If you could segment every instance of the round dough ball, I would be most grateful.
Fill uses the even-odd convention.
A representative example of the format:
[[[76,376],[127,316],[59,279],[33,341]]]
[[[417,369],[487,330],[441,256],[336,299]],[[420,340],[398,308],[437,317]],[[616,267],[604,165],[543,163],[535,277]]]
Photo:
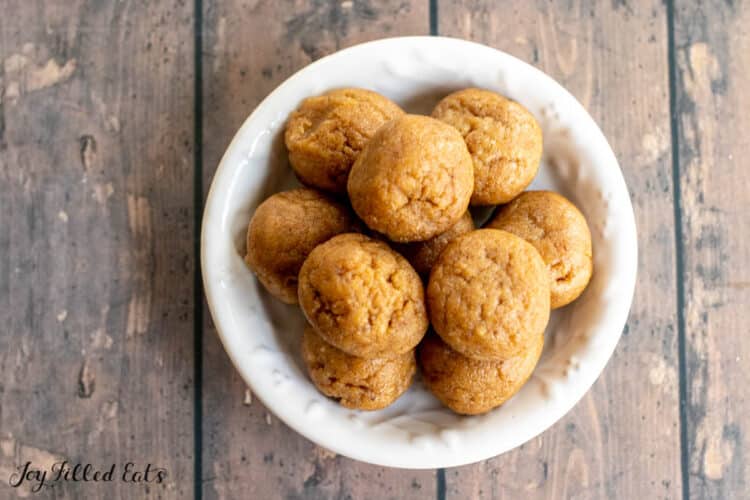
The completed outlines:
[[[520,193],[531,183],[537,172],[542,154],[542,133],[541,128],[531,113],[519,104],[493,92],[472,88],[453,93],[441,100],[433,111],[432,116],[456,127],[463,136],[473,159],[475,181],[474,190],[471,200],[471,205],[492,205],[508,202]]]
[[[397,244],[394,248],[405,257],[419,274],[427,276],[438,257],[443,250],[452,240],[461,235],[473,231],[475,228],[471,214],[467,211],[459,220],[459,221],[446,231],[437,236],[425,241],[402,244]]]
[[[246,263],[256,274],[259,280],[271,294],[286,303],[292,304],[297,303],[297,284],[299,270],[310,252],[319,244],[340,233],[355,231],[358,227],[354,215],[345,207],[313,189],[301,188],[275,194],[268,198],[256,209],[248,226]]]
[[[299,301],[306,318],[327,342],[352,355],[362,357],[387,357],[404,353],[414,348],[423,337],[428,325],[423,286],[418,275],[405,259],[383,243],[359,234],[343,234],[335,237],[314,249],[304,263],[299,275]]]
[[[387,407],[406,391],[410,385],[416,370],[414,349],[391,358],[361,358],[350,355],[325,342],[309,325],[305,330],[302,342],[302,355],[309,375],[318,390],[327,396],[335,399],[344,407],[363,410],[375,410]]]
[[[581,294],[589,282],[593,272],[591,234],[583,214],[566,198],[556,193],[547,191],[527,191],[502,208],[487,227],[504,230],[519,236],[533,245],[539,252],[549,271],[551,295],[551,305],[553,309],[569,304]]]
[[[536,335],[527,349],[516,356],[501,361],[491,360],[478,360],[467,357],[453,350],[436,335],[428,335],[420,345],[418,355],[424,382],[428,389],[445,405],[457,413],[469,415],[481,414],[499,406],[516,394],[530,377],[540,357],[544,342],[544,335]]]
[[[369,227],[387,236],[390,240],[398,242],[422,241],[443,233],[455,224],[466,211],[473,187],[473,169],[470,156],[461,135],[453,128],[435,119],[414,115],[406,115],[384,125],[365,147],[352,168],[348,183],[348,190],[354,210]]]
[[[305,184],[336,193],[345,193],[348,175],[352,165],[362,149],[376,131],[386,122],[405,113],[396,104],[378,93],[363,89],[345,88],[330,91],[322,95],[305,99],[297,110],[291,114],[286,126],[285,142],[289,152],[289,160],[299,179]]]
[[[432,324],[436,332],[454,349],[471,358],[501,360],[515,356],[527,349],[538,336],[543,334],[550,315],[550,300],[549,281],[545,264],[534,247],[522,239],[510,233],[494,229],[480,229],[456,238],[442,252],[432,270],[427,291],[427,297]]]

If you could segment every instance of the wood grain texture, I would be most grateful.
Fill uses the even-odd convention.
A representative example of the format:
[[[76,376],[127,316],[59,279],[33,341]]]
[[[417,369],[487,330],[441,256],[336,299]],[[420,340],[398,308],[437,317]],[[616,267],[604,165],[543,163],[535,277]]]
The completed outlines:
[[[234,1],[204,2],[204,174],[207,187],[222,153],[240,125],[262,98],[287,77],[315,59],[349,45],[381,37],[411,34],[428,34],[427,1],[370,1],[316,2],[263,0],[252,2]],[[306,498],[435,498],[435,476],[433,471],[404,471],[367,465],[333,454],[314,445],[281,423],[250,395],[222,348],[211,323],[207,321],[204,335],[203,424],[204,434],[203,487],[204,498]]]
[[[46,468],[59,458],[106,467],[131,461],[143,468],[148,463],[168,470],[165,484],[144,486],[121,483],[64,483],[46,491],[45,498],[185,498],[193,494],[193,395],[192,334],[193,288],[183,278],[193,274],[192,136],[193,96],[192,3],[179,1],[111,2],[6,0],[0,22],[0,276],[0,498],[29,494],[28,489],[11,490],[6,481],[16,466],[28,460]]]
[[[501,457],[437,475],[434,471],[403,471],[365,465],[327,452],[294,433],[252,398],[229,361],[205,312],[203,339],[203,451],[202,492],[206,498],[676,498],[738,498],[747,490],[750,408],[745,388],[750,379],[742,363],[749,358],[750,250],[750,173],[741,161],[750,156],[747,80],[750,70],[750,5],[736,1],[542,1],[436,0],[438,34],[468,38],[503,49],[543,69],[572,91],[601,125],[621,163],[634,201],[640,242],[639,281],[630,320],[614,356],[599,381],[571,413],[542,436]],[[5,0],[0,21],[0,455],[0,498],[31,495],[27,488],[12,491],[5,480],[26,459],[45,467],[60,459],[97,464],[151,463],[169,470],[165,485],[136,486],[119,483],[66,483],[46,492],[49,498],[190,498],[193,494],[193,359],[194,183],[194,2],[190,0],[99,2],[80,0]],[[429,1],[202,0],[203,188],[207,188],[220,157],[237,128],[258,102],[287,76],[317,58],[354,43],[388,36],[429,33]],[[683,341],[687,491],[680,474],[678,337]],[[669,73],[673,76],[673,144],[670,136]]]
[[[689,490],[691,498],[738,498],[747,494],[750,463],[746,454],[750,447],[750,403],[747,390],[750,380],[746,364],[750,356],[750,317],[746,309],[750,301],[750,202],[750,174],[746,163],[750,153],[750,139],[745,131],[750,125],[750,97],[747,92],[747,79],[750,74],[750,36],[746,28],[750,22],[750,5],[746,2],[676,2],[674,16],[676,138],[678,142],[679,208],[683,217],[677,233],[681,240],[682,272],[684,279],[684,313],[687,404],[686,408]]]
[[[598,121],[617,155],[628,183],[636,215],[640,246],[639,280],[631,315],[620,344],[600,379],[572,412],[545,433],[515,451],[477,465],[447,470],[447,498],[681,498],[676,305],[669,107],[666,9],[659,0],[632,2],[543,2],[440,1],[438,5],[439,34],[473,39],[510,52],[545,71],[572,92]]]

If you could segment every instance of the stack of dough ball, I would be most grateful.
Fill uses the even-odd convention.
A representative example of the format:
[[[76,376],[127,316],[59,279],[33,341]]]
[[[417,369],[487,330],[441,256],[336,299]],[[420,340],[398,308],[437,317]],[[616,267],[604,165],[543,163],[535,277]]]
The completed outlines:
[[[421,347],[420,360],[427,387],[445,404],[458,413],[469,414],[482,413],[502,403],[516,392],[526,381],[537,361],[543,345],[543,334],[550,315],[550,294],[547,270],[537,250],[529,243],[510,233],[494,229],[480,229],[456,238],[442,252],[432,270],[427,291],[427,298],[433,327],[444,342],[431,341]]]
[[[526,240],[538,250],[548,269],[551,292],[551,305],[553,309],[567,305],[578,297],[586,287],[592,275],[592,244],[590,231],[583,215],[570,201],[557,193],[546,191],[529,191],[523,193],[510,203],[504,206],[487,226],[512,233]]]
[[[433,111],[432,116],[455,127],[463,136],[473,159],[475,183],[471,201],[472,205],[494,205],[508,202],[523,191],[531,182],[537,173],[542,153],[542,135],[541,128],[531,113],[521,105],[496,93],[471,87],[449,95],[439,102]]]
[[[387,98],[369,90],[346,88],[305,99],[288,120],[285,133],[290,162],[299,180],[309,187],[275,194],[258,207],[248,227],[246,261],[270,293],[286,303],[299,303],[308,323],[302,339],[302,356],[311,380],[320,392],[350,409],[375,410],[388,406],[407,390],[419,364],[427,388],[445,405],[460,414],[482,414],[504,403],[526,383],[541,356],[550,309],[566,305],[581,294],[592,276],[592,238],[582,213],[562,196],[548,192],[523,192],[537,174],[542,152],[541,126],[522,105],[487,90],[467,89],[445,96],[429,117],[407,114]],[[486,228],[476,230],[468,205],[503,205]],[[350,199],[336,201],[316,189]],[[372,237],[360,234],[363,222]],[[434,331],[425,338],[430,322]]]
[[[322,95],[305,99],[298,109],[292,113],[287,123],[285,134],[285,142],[289,152],[289,160],[301,183],[324,190],[339,193],[345,193],[350,169],[364,146],[381,126],[387,121],[405,114],[396,104],[380,94],[365,89],[345,88],[333,90]]]
[[[271,294],[287,304],[297,304],[297,285],[299,270],[310,252],[319,244],[338,234],[356,230],[358,226],[352,213],[346,207],[317,191],[305,188],[276,193],[263,202],[256,210],[248,226],[246,262],[255,273],[260,281]]]
[[[389,122],[379,129],[357,159],[351,170],[348,182],[348,191],[353,209],[367,225],[395,242],[423,241],[437,236],[455,225],[467,210],[474,182],[472,161],[462,136],[452,127],[429,117],[414,115],[406,115]]]
[[[360,234],[341,234],[315,248],[303,265],[299,275],[299,303],[312,328],[305,336],[303,344],[303,357],[312,381],[321,392],[337,399],[346,407],[370,410],[388,406],[410,386],[415,369],[414,349],[423,337],[428,326],[423,287],[418,275],[405,259],[382,242]]]

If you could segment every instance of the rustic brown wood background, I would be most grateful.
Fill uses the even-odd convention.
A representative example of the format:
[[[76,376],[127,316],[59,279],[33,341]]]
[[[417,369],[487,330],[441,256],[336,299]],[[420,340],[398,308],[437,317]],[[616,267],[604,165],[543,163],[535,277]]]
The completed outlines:
[[[623,498],[746,498],[750,473],[750,377],[746,365],[750,360],[750,121],[750,4],[741,0],[484,1],[480,0],[311,1],[285,0],[0,0],[0,498],[34,495],[26,488],[12,489],[6,482],[16,466],[28,460],[44,466],[64,457],[74,462],[154,464],[169,469],[166,484],[68,483],[43,492],[48,498],[373,498]],[[589,394],[559,424],[519,449],[483,463],[447,470],[405,471],[365,465],[325,451],[292,432],[251,397],[221,348],[204,304],[198,276],[197,239],[203,198],[223,149],[252,108],[283,79],[315,59],[352,44],[388,36],[431,34],[468,38],[505,50],[541,68],[568,88],[596,118],[620,159],[636,210],[640,250],[639,281],[630,319],[612,360]]]

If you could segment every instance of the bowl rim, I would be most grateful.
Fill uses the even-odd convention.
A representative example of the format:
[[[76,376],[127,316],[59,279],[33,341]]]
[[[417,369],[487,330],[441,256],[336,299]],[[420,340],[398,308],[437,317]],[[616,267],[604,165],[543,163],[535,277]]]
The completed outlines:
[[[376,465],[409,469],[428,469],[466,465],[491,458],[512,450],[544,432],[566,415],[583,397],[600,376],[618,344],[629,315],[635,291],[638,261],[638,242],[634,211],[623,173],[615,154],[599,126],[579,101],[564,87],[553,78],[532,65],[499,49],[475,42],[458,38],[441,36],[402,36],[377,39],[350,46],[323,57],[299,69],[277,86],[259,102],[234,135],[222,156],[211,182],[203,207],[200,232],[200,258],[202,285],[207,304],[217,332],[224,349],[244,382],[267,409],[293,430],[307,439],[336,453],[364,462]],[[232,168],[228,160],[231,153],[243,139],[245,129],[249,128],[262,107],[282,92],[302,75],[309,73],[343,55],[377,46],[401,42],[420,44],[451,44],[473,50],[494,51],[496,55],[512,60],[527,67],[541,78],[548,79],[574,102],[592,123],[599,138],[607,146],[606,153],[618,168],[614,173],[628,194],[625,201],[628,209],[621,215],[627,219],[624,230],[632,233],[631,247],[625,251],[629,258],[627,265],[633,271],[626,274],[625,292],[629,300],[621,302],[617,310],[617,334],[611,334],[607,344],[599,347],[594,376],[579,386],[576,396],[568,398],[564,407],[533,432],[493,453],[453,456],[440,460],[433,459],[428,463],[397,456],[388,459],[374,458],[370,455],[348,448],[337,440],[324,440],[313,432],[314,426],[306,426],[269,401],[262,392],[257,390],[253,378],[246,375],[242,369],[238,354],[230,348],[228,329],[225,319],[217,313],[217,277],[207,259],[209,242],[208,234],[211,222],[221,216],[221,205],[216,203],[218,179],[226,177]]]

